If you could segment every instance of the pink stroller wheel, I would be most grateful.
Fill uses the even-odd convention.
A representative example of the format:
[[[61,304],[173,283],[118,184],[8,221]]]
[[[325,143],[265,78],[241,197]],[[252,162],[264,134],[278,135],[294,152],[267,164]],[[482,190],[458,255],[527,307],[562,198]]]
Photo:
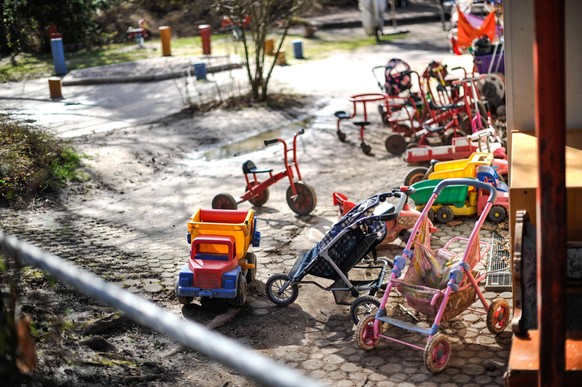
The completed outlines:
[[[451,345],[447,337],[441,334],[437,334],[428,341],[425,349],[424,358],[426,367],[431,373],[436,374],[442,372],[445,368],[451,355]]]
[[[382,331],[382,324],[380,323],[379,327],[379,331],[378,336],[374,335],[374,327],[375,315],[368,315],[367,317],[361,320],[358,324],[356,328],[355,336],[355,340],[358,346],[363,350],[370,351],[376,348],[380,338],[379,336]]]
[[[509,305],[507,301],[503,299],[498,299],[492,302],[487,311],[487,326],[489,330],[492,334],[498,334],[502,332],[507,326],[509,322],[510,310]]]

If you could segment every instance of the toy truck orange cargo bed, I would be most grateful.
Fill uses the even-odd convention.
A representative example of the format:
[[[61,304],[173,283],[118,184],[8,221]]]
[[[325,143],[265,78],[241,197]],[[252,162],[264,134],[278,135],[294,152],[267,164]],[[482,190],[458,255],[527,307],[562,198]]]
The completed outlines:
[[[254,221],[254,211],[207,209],[197,209],[188,222],[188,231],[192,241],[199,235],[231,236],[235,239],[236,251],[236,259],[240,259],[244,258],[252,241],[255,226]],[[213,245],[209,244],[204,246],[200,252],[225,254],[228,252],[224,245]]]

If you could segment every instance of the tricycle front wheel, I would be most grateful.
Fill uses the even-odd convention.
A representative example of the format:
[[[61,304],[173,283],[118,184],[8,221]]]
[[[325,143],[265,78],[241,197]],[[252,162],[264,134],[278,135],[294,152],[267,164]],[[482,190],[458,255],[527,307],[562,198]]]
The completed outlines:
[[[286,195],[287,202],[292,211],[299,215],[307,215],[311,213],[315,208],[317,203],[317,199],[316,194],[314,189],[306,183],[297,181],[294,184],[297,194],[298,195],[293,195],[293,191],[292,186],[289,186],[287,190]]]
[[[297,284],[288,284],[291,280],[287,275],[283,274],[277,274],[272,276],[267,280],[266,285],[266,292],[268,299],[274,303],[279,306],[287,306],[293,303],[297,299],[298,295],[298,288]],[[284,290],[280,290],[286,285],[288,286]]]
[[[220,193],[213,198],[212,203],[212,208],[215,209],[227,209],[236,210],[237,208],[237,203],[233,196],[227,193]]]

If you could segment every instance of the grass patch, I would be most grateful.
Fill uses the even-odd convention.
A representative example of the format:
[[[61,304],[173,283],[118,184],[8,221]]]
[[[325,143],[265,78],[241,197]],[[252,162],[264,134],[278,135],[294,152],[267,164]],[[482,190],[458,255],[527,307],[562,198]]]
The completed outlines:
[[[157,58],[161,56],[161,43],[159,39],[153,39],[146,42],[146,48],[140,48],[134,43],[112,44],[96,49],[85,49],[74,52],[65,52],[65,60],[68,71],[98,66],[108,65],[151,58]],[[374,38],[348,35],[339,39],[330,32],[324,31],[318,31],[314,39],[306,39],[299,35],[288,35],[282,48],[287,54],[288,59],[291,59],[293,51],[293,40],[302,39],[306,60],[320,59],[339,51],[354,51],[358,49],[376,44]],[[54,66],[52,56],[48,54],[27,54],[23,53],[9,58],[0,58],[0,83],[48,77],[54,75]],[[171,42],[172,57],[193,57],[202,56],[202,45],[200,36],[195,37],[173,38]],[[211,42],[212,55],[227,55],[234,54],[243,55],[242,43],[234,41],[230,34],[213,34]],[[399,38],[397,36],[383,37],[383,42]]]
[[[78,154],[66,143],[57,139],[45,131],[27,124],[16,121],[5,115],[0,115],[0,205],[7,206],[18,206],[26,203],[33,198],[52,192],[56,192],[67,182],[73,180],[83,180],[85,176],[78,171],[83,156]]]

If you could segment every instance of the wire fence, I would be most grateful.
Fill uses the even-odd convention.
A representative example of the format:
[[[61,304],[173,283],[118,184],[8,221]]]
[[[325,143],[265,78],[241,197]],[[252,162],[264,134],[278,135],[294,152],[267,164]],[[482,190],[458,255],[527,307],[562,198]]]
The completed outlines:
[[[0,253],[22,263],[43,270],[60,281],[74,287],[84,294],[101,301],[119,310],[138,323],[170,337],[179,343],[202,353],[236,371],[266,385],[273,386],[321,386],[320,382],[308,377],[232,340],[191,321],[185,320],[176,315],[165,310],[150,302],[107,282],[87,271],[83,270],[55,255],[43,251],[32,245],[6,234],[0,228]]]

